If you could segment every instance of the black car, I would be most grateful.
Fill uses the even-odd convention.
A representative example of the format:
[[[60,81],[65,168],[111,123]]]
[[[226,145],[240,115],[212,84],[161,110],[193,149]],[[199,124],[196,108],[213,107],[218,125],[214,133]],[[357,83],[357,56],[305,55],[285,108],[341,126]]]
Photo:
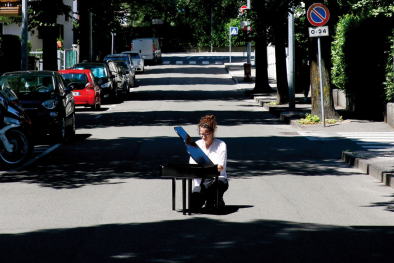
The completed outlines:
[[[118,85],[116,79],[116,75],[112,73],[107,63],[103,62],[85,62],[76,64],[71,67],[73,69],[89,69],[91,70],[101,89],[101,98],[104,99],[110,98],[116,101],[118,95],[117,88]]]
[[[48,133],[52,134],[60,140],[65,140],[68,130],[71,136],[75,134],[75,102],[71,88],[65,85],[64,80],[58,72],[54,71],[21,71],[17,72],[9,72],[0,77],[0,86],[9,88],[13,90],[17,96],[20,103],[25,110],[32,122],[34,131],[47,134]]]

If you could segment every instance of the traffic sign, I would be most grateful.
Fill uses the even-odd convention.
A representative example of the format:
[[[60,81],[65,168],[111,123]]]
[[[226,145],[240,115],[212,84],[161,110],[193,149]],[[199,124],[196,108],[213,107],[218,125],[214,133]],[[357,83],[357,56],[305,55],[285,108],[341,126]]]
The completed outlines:
[[[238,35],[238,27],[230,27],[230,35]]]
[[[328,26],[324,26],[320,27],[313,28],[309,27],[308,30],[309,28],[309,37],[314,37],[329,36],[329,30]]]
[[[317,27],[325,25],[329,19],[330,15],[328,8],[324,5],[320,3],[315,3],[310,6],[307,12],[307,16],[308,20],[312,25]]]
[[[240,13],[243,13],[244,11],[244,9],[248,9],[249,8],[245,5],[244,5],[240,7]]]

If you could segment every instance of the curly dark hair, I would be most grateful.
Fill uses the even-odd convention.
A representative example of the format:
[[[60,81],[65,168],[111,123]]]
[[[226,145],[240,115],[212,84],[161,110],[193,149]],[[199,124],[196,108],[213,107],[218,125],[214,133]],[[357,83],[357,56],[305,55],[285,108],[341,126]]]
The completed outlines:
[[[217,127],[217,122],[215,120],[215,116],[213,115],[206,115],[200,119],[200,123],[198,125],[198,133],[200,128],[205,128],[209,130],[211,132],[215,132],[215,131]]]

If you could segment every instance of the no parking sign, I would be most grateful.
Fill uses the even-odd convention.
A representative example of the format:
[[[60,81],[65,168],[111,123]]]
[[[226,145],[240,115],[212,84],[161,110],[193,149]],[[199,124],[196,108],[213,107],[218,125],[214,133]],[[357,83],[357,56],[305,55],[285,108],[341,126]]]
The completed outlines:
[[[312,25],[317,27],[325,25],[328,22],[330,15],[328,8],[324,5],[320,3],[316,3],[312,5],[308,8],[307,15],[308,20]]]

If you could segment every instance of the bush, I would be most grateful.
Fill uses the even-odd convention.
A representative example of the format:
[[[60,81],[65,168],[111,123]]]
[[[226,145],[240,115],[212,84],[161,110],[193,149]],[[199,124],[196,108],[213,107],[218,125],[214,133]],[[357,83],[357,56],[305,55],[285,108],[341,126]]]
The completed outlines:
[[[393,27],[391,21],[392,19],[383,15],[374,16],[360,15],[358,16],[349,14],[342,17],[337,24],[333,43],[332,44],[332,82],[339,88],[345,91],[357,111],[367,114],[375,115],[382,112],[383,106],[389,94],[392,94],[392,89],[385,87],[383,83],[386,82],[388,71],[388,57],[390,49],[390,42],[387,38],[392,35],[392,31]]]

